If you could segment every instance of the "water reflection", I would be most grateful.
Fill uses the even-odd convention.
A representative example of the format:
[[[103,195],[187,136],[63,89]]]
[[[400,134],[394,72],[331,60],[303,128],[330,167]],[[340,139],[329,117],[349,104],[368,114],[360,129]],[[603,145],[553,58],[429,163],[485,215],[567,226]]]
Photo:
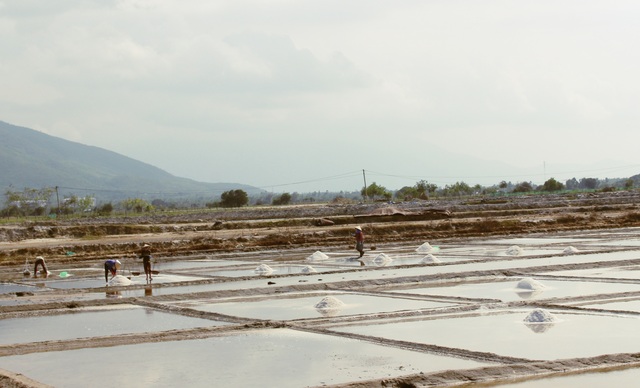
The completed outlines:
[[[532,331],[539,334],[547,332],[550,329],[556,324],[547,322],[543,323],[528,323],[528,322],[524,324]]]

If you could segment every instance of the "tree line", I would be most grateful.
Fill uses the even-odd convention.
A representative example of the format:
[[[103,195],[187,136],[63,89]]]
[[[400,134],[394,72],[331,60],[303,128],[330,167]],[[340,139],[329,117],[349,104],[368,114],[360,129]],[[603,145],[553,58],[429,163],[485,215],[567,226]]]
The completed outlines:
[[[398,190],[392,191],[374,182],[358,191],[346,192],[280,193],[263,193],[250,197],[244,190],[238,189],[223,192],[217,200],[205,202],[204,206],[208,208],[235,208],[250,205],[269,205],[278,206],[297,203],[329,202],[339,199],[355,201],[363,200],[390,201],[427,200],[433,198],[442,198],[478,195],[502,195],[511,194],[557,192],[561,191],[592,190],[611,191],[621,189],[629,190],[640,184],[640,174],[626,179],[571,178],[563,183],[552,177],[539,186],[527,181],[513,183],[504,181],[491,186],[471,185],[464,182],[458,182],[441,187],[425,180],[420,180],[413,185],[403,187]],[[5,191],[5,207],[0,210],[0,217],[12,217],[81,214],[110,215],[114,211],[126,214],[199,207],[197,203],[185,204],[177,204],[154,198],[151,202],[140,198],[129,198],[116,203],[108,202],[97,205],[94,196],[80,196],[69,194],[59,199],[56,188],[47,187],[42,189],[26,188],[20,191],[10,190]]]

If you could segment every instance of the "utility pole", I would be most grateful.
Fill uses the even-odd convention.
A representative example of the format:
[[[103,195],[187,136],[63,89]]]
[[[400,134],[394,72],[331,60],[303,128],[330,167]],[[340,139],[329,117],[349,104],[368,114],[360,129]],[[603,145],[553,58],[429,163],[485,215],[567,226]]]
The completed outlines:
[[[56,195],[57,201],[57,207],[56,216],[58,216],[60,212],[60,206],[59,195],[58,186],[55,186]]]
[[[363,170],[364,187],[364,199],[366,202],[367,198],[367,187],[365,171],[363,168],[362,172]]]

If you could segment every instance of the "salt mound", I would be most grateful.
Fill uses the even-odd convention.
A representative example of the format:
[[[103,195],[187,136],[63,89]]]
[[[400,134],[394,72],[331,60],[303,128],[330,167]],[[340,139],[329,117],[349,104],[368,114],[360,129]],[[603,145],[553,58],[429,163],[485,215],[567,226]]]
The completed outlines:
[[[525,322],[530,323],[552,323],[557,321],[557,319],[547,311],[542,309],[536,309],[530,313],[524,320]]]
[[[431,254],[426,255],[421,261],[421,263],[439,263],[442,261]]]
[[[535,291],[544,289],[545,287],[543,284],[531,278],[523,278],[523,279],[519,281],[516,287],[516,288],[531,291]]]
[[[273,269],[269,266],[265,264],[262,264],[253,271],[259,274],[269,274],[273,272]]]
[[[373,264],[374,263],[377,265],[382,266],[388,264],[393,261],[390,257],[383,253],[378,254],[373,260]]]
[[[108,284],[112,286],[127,286],[132,284],[131,280],[126,277],[122,275],[116,275],[110,280]]]
[[[415,251],[419,253],[427,253],[432,251],[433,249],[433,247],[427,242],[425,242],[425,243],[418,247]]]
[[[579,250],[572,246],[568,246],[570,247],[565,248],[563,252],[566,255],[574,254],[579,252]]]
[[[311,266],[306,266],[300,271],[303,273],[316,273],[317,271],[316,269]]]
[[[510,247],[506,250],[506,254],[512,256],[516,256],[521,255],[523,251],[522,248],[516,245]]]
[[[326,260],[330,257],[329,256],[319,251],[317,251],[311,255],[307,257],[307,260],[312,261],[317,261]]]
[[[336,298],[331,296],[326,296],[328,297],[325,297],[319,302],[315,305],[316,310],[317,309],[335,309],[340,308],[344,306],[343,302]]]

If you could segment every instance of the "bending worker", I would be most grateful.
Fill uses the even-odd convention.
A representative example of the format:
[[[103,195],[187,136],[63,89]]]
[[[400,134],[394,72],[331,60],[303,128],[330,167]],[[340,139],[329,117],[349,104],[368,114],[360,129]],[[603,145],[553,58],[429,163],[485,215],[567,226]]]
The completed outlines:
[[[41,266],[42,268],[41,272],[40,272],[45,278],[48,277],[49,273],[44,258],[41,256],[37,256],[35,261],[34,270],[34,277],[38,277],[38,267]]]
[[[111,279],[112,279],[116,276],[117,270],[121,268],[121,264],[119,260],[111,259],[105,261],[104,265],[105,273],[105,280],[108,284],[109,280],[108,277],[109,271],[111,274]]]
[[[149,244],[144,244],[140,252],[140,257],[143,261],[143,265],[145,274],[146,276],[146,280],[148,281],[152,280],[151,273],[151,248]]]

